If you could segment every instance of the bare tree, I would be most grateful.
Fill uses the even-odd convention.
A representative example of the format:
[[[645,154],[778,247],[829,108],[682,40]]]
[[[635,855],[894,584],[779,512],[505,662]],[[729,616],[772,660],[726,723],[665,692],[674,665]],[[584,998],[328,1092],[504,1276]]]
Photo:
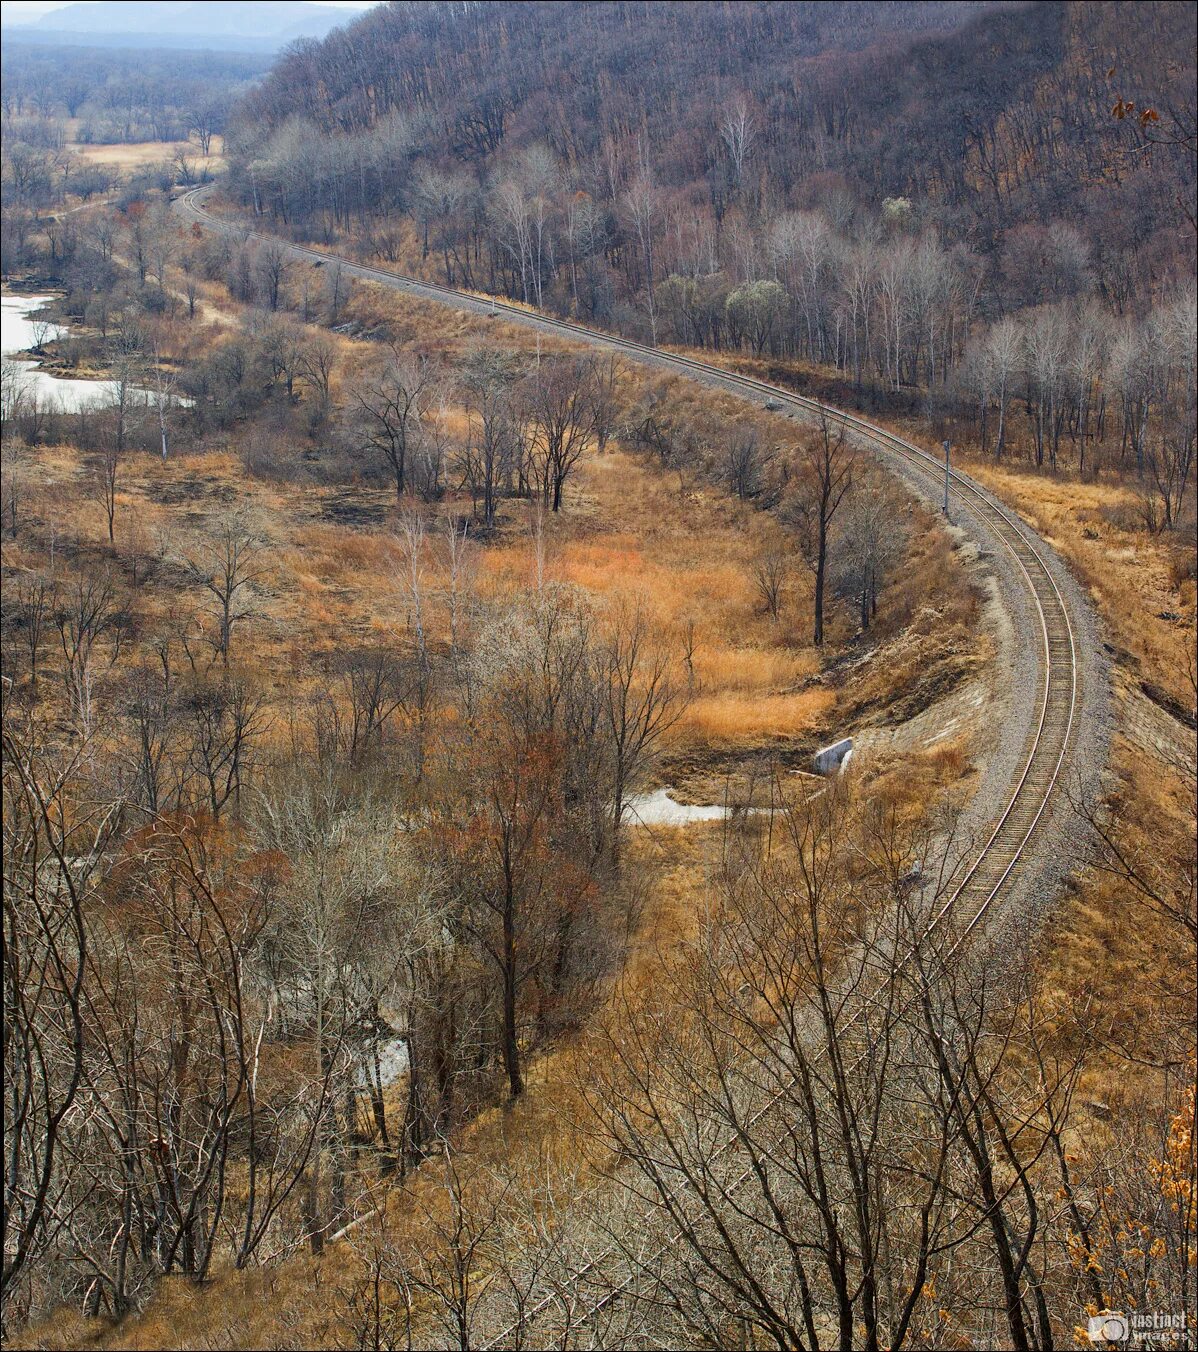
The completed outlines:
[[[95,716],[94,698],[96,677],[116,664],[126,631],[126,616],[110,574],[78,576],[58,593],[54,618],[64,659],[63,677],[73,717],[85,738],[92,734]]]
[[[818,431],[802,444],[798,452],[798,484],[786,507],[786,515],[797,528],[801,549],[815,580],[814,599],[813,640],[817,646],[824,642],[824,614],[831,525],[852,481],[855,455],[843,421],[835,422],[831,413],[821,405]]]
[[[58,606],[55,585],[42,576],[26,576],[9,585],[8,591],[13,603],[12,616],[12,628],[5,631],[19,637],[20,644],[25,648],[31,688],[37,689],[39,660],[48,625]]]
[[[444,552],[448,566],[446,570],[447,576],[446,600],[449,613],[449,637],[451,659],[456,665],[469,638],[468,627],[472,608],[475,546],[469,537],[468,522],[464,519],[459,522],[448,516],[444,523]]]
[[[638,1213],[638,1236],[618,1247],[628,1277],[614,1289],[630,1292],[662,1342],[723,1341],[734,1326],[748,1342],[789,1348],[934,1346],[941,1320],[960,1321],[977,1341],[1028,1348],[1052,1346],[1043,1245],[1052,1158],[1078,1077],[1080,1053],[1023,1058],[1046,1024],[1019,978],[1011,995],[991,989],[983,956],[964,952],[961,929],[941,913],[944,884],[911,872],[928,842],[855,805],[851,793],[837,787],[806,802],[787,802],[768,833],[733,834],[726,842],[711,921],[668,969],[648,1009],[616,1005],[606,1030],[607,1070],[586,1093],[622,1162],[612,1179]]]
[[[652,345],[657,344],[657,321],[655,299],[655,277],[654,254],[655,236],[658,220],[658,194],[650,171],[646,164],[624,194],[624,209],[640,248],[643,261],[643,283]]]
[[[769,550],[755,561],[753,568],[753,581],[764,609],[774,623],[778,621],[785,589],[791,573],[790,561],[786,555],[776,550]]]
[[[752,153],[756,140],[756,123],[746,98],[742,95],[734,99],[725,112],[719,124],[719,133],[727,151],[732,171],[733,186],[739,191],[742,187],[746,162]]]
[[[214,100],[203,100],[194,104],[188,115],[188,132],[195,135],[201,151],[205,158],[210,156],[213,137],[219,132],[223,118],[221,106]]]
[[[597,452],[602,455],[617,425],[620,404],[619,389],[624,372],[622,364],[616,356],[611,355],[596,362],[594,384],[595,422],[595,438]]]
[[[244,962],[266,920],[269,886],[259,879],[223,877],[222,841],[203,821],[154,821],[136,851],[127,852],[112,871],[141,930],[154,940],[135,946],[117,933],[109,932],[103,961],[93,965],[89,1008],[97,1026],[97,1054],[87,1067],[89,1095],[121,1177],[121,1223],[114,1228],[110,1303],[118,1314],[127,1304],[126,1275],[131,1264],[152,1255],[155,1268],[166,1275],[177,1270],[193,1281],[202,1281],[209,1270],[231,1198],[227,1183],[234,1125],[244,1121],[252,1048]]]
[[[891,488],[880,480],[872,478],[864,483],[854,484],[838,524],[837,536],[842,545],[834,571],[836,590],[856,605],[859,625],[864,633],[877,613],[878,594],[902,553],[906,538],[906,531],[899,501]]]
[[[28,457],[26,448],[16,436],[8,436],[0,447],[0,521],[7,517],[10,537],[16,539],[18,532],[22,499],[28,476]],[[6,394],[4,402],[4,418],[6,422],[13,415],[10,411],[10,404]],[[19,405],[21,401],[18,397],[14,405]],[[5,361],[6,367],[11,364]]]
[[[422,432],[422,421],[430,392],[431,372],[424,360],[409,357],[392,345],[391,359],[381,373],[354,393],[363,419],[363,448],[380,455],[390,468],[394,478],[397,499],[401,499],[407,486],[410,456]]]
[[[1180,426],[1171,429],[1146,448],[1145,457],[1151,494],[1160,504],[1159,520],[1161,529],[1170,530],[1175,527],[1182,512],[1195,460],[1196,433],[1192,422],[1188,427]]]
[[[152,366],[153,402],[158,424],[161,447],[161,457],[165,463],[168,456],[168,434],[171,416],[175,406],[176,376],[163,365],[160,357],[156,355]]]
[[[48,755],[31,730],[21,733],[5,714],[3,737],[4,1085],[4,1204],[0,1214],[3,1260],[0,1297],[5,1315],[22,1280],[52,1237],[54,1215],[68,1185],[63,1166],[64,1143],[83,1081],[88,1021],[84,982],[90,956],[87,910],[97,870],[120,819],[121,799],[88,802],[81,768],[89,750],[84,742],[66,759]]]
[[[109,541],[113,544],[118,479],[130,436],[137,428],[146,410],[146,400],[143,385],[146,375],[146,365],[141,347],[142,335],[135,326],[123,325],[112,356],[112,376],[105,414],[101,455],[96,471],[96,488],[105,516]]]
[[[992,368],[998,409],[998,425],[994,452],[996,459],[1001,459],[1005,448],[1006,426],[1006,414],[1009,391],[1019,370],[1023,357],[1022,339],[1017,325],[1009,318],[1004,318],[994,325],[987,336],[987,355]]]
[[[469,405],[471,415],[465,444],[461,453],[461,471],[472,496],[476,515],[480,506],[483,526],[488,529],[494,526],[500,493],[513,474],[518,436],[517,411],[513,406],[512,373],[507,363],[492,358],[490,354],[475,354],[468,367]]]
[[[726,469],[729,489],[742,501],[752,501],[763,507],[774,506],[778,492],[770,481],[770,472],[775,456],[773,449],[762,445],[760,436],[755,428],[729,431],[725,447]]]
[[[255,261],[255,272],[269,308],[273,313],[280,308],[286,281],[291,269],[291,260],[285,245],[274,241],[269,241],[259,247]]]
[[[300,1018],[310,1030],[310,1066],[301,1095],[300,1114],[304,1124],[299,1133],[305,1237],[317,1255],[344,1209],[348,1152],[358,1131],[351,1092],[357,1031],[393,981],[404,956],[393,893],[396,881],[407,882],[400,858],[396,822],[370,792],[345,781],[333,764],[317,767],[296,765],[277,777],[259,801],[258,831],[263,842],[289,859],[289,880],[271,940],[286,947],[285,981]],[[293,1161],[287,1168],[290,1189],[298,1181]]]
[[[612,763],[612,858],[618,863],[621,832],[627,795],[649,768],[663,738],[682,713],[685,700],[671,673],[671,664],[667,656],[652,644],[648,619],[639,604],[632,609],[619,609],[601,647],[599,661],[604,718]]]
[[[335,326],[339,321],[341,312],[349,293],[349,285],[341,261],[335,261],[327,267],[325,275],[325,297],[328,314],[328,323]]]
[[[225,680],[218,683],[204,680],[196,683],[183,699],[183,709],[190,731],[190,770],[202,784],[208,810],[216,818],[231,800],[235,809],[239,806],[254,744],[267,729],[266,699],[241,682]]]
[[[600,402],[597,392],[596,363],[590,358],[553,358],[542,363],[527,383],[527,401],[534,427],[535,450],[542,502],[556,512],[560,511],[566,482],[582,455],[587,444],[596,434],[600,418]]]
[[[234,626],[251,613],[250,597],[254,583],[261,575],[263,567],[259,554],[260,539],[242,516],[232,514],[218,522],[214,536],[189,563],[193,578],[216,598],[218,632],[215,647],[224,665],[228,665]]]
[[[332,378],[337,365],[337,349],[335,343],[325,335],[318,334],[305,345],[300,365],[300,373],[314,391],[320,416],[326,416],[331,406],[331,392]]]
[[[120,458],[115,442],[109,442],[103,447],[95,472],[95,484],[96,494],[105,516],[108,537],[110,544],[114,543],[114,524],[116,511],[118,474]]]

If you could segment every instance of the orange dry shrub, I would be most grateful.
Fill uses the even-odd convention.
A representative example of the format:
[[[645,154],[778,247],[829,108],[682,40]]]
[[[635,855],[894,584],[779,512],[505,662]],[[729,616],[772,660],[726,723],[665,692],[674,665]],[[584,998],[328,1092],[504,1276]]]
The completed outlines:
[[[1108,1158],[1100,1162],[1093,1213],[1082,1232],[1071,1230],[1066,1237],[1070,1261],[1080,1285],[1100,1295],[1101,1304],[1091,1298],[1084,1307],[1090,1316],[1105,1310],[1186,1314],[1191,1332],[1196,1322],[1195,1310],[1183,1308],[1187,1291],[1192,1302],[1195,1270],[1198,1266],[1198,1181],[1195,1157],[1195,1065],[1191,1060],[1188,1082],[1167,1125],[1157,1154],[1145,1135],[1131,1127],[1132,1147],[1128,1150],[1121,1139],[1108,1143]],[[1083,1327],[1073,1330],[1080,1346],[1092,1345]],[[1064,1188],[1057,1200],[1074,1200]],[[1079,1157],[1071,1155],[1066,1158],[1075,1166]]]

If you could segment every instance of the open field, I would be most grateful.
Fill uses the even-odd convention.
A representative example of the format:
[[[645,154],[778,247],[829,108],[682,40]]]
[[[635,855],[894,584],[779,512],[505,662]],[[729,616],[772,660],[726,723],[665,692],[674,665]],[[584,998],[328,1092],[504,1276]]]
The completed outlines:
[[[87,162],[98,164],[121,173],[132,173],[151,165],[173,161],[181,143],[160,141],[129,144],[87,144],[68,142],[67,149]],[[214,136],[209,156],[205,157],[194,142],[188,144],[188,158],[194,160],[196,167],[214,173],[224,169],[221,137]]]

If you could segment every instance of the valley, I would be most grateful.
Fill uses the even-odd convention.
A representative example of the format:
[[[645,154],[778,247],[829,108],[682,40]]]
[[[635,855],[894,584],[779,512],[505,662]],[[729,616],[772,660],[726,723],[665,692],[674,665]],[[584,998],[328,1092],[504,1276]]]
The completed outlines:
[[[197,52],[194,5],[153,6],[100,43],[58,18],[6,45],[4,122],[3,671],[5,1082],[4,1341],[17,1347],[1021,1347],[1148,1345],[1130,1312],[1168,1314],[1164,1346],[1189,1345],[1198,1209],[1194,1140],[1196,569],[1192,4],[496,4],[239,7]]]

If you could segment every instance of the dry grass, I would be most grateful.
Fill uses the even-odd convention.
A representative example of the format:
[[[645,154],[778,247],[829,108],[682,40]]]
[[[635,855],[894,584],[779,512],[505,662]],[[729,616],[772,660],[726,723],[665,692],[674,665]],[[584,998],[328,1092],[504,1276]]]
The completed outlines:
[[[1178,544],[1170,535],[1152,536],[1134,527],[1137,503],[1130,487],[1112,483],[1090,484],[1054,479],[1014,469],[974,461],[969,470],[990,489],[1012,503],[1069,562],[1088,589],[1120,648],[1134,657],[1144,676],[1191,708],[1194,698],[1185,659],[1195,644],[1195,585],[1178,566]]]
[[[658,471],[653,463],[616,447],[603,457],[586,456],[568,487],[566,511],[545,523],[545,580],[578,588],[599,613],[618,604],[640,604],[652,621],[655,641],[680,661],[692,634],[695,698],[675,733],[675,748],[690,749],[695,776],[702,779],[705,749],[721,750],[720,774],[763,743],[804,740],[863,694],[856,679],[834,686],[808,684],[824,663],[809,643],[810,581],[799,571],[777,623],[761,612],[751,571],[762,548],[780,543],[769,521],[704,482]],[[231,497],[259,524],[267,545],[258,616],[244,629],[240,660],[273,694],[290,698],[323,685],[330,660],[352,643],[401,634],[405,609],[394,574],[400,549],[392,523],[364,530],[321,519],[328,490],[306,485],[274,485],[247,478],[236,455],[215,452],[162,462],[151,456],[129,457],[118,525],[117,562],[127,557],[134,519],[141,534],[179,555],[200,545]],[[317,1262],[305,1256],[247,1274],[218,1267],[203,1291],[178,1281],[163,1282],[146,1312],[115,1327],[67,1316],[28,1334],[26,1345],[86,1347],[328,1345],[335,1340],[333,1287],[356,1262],[344,1243]],[[463,1156],[537,1173],[549,1161],[578,1161],[595,1148],[579,1135],[580,1091],[605,1053],[601,1043],[587,1036],[543,1054],[529,1069],[529,1091],[517,1105],[485,1113],[462,1131]],[[665,957],[701,927],[720,827],[639,831],[628,842],[630,865],[648,879],[644,907],[627,956],[621,991],[634,999],[655,988]],[[911,566],[883,606],[907,608],[920,590],[942,589],[946,603],[916,617],[920,659],[900,668],[870,668],[864,676],[870,699],[885,700],[888,677],[915,684],[938,643],[958,645],[971,599],[941,532],[918,531]],[[486,321],[370,287],[358,287],[348,312],[358,323],[386,323],[396,337],[452,359],[482,341],[529,349],[529,334],[501,321]],[[70,447],[39,454],[39,482],[31,509],[72,539],[80,557],[97,567],[110,557],[99,509],[88,497],[86,470]],[[514,598],[534,584],[537,560],[525,506],[506,507],[496,537],[480,551],[477,583],[485,596]],[[899,764],[877,766],[877,788],[913,815],[968,772],[967,748],[955,744]],[[754,418],[740,401],[675,380],[662,383],[669,398],[696,417]],[[149,585],[138,594],[147,630],[171,608],[198,608],[199,598]],[[413,1200],[432,1196],[436,1180],[416,1177],[395,1208],[414,1216]],[[33,564],[39,551],[24,540],[3,545],[6,567]],[[204,297],[215,311],[238,314],[221,287],[208,287]],[[427,579],[430,594],[441,584],[440,564],[430,554]],[[357,361],[369,348],[339,338],[345,356]],[[454,409],[454,429],[462,429],[463,410]],[[416,1221],[407,1242],[422,1242]]]
[[[68,142],[67,149],[84,160],[122,172],[131,172],[173,159],[180,143],[168,141],[154,141],[141,143],[100,145]],[[194,143],[189,146],[189,152],[194,152],[194,161],[211,172],[217,172],[225,167],[221,138],[217,135],[213,140],[210,154],[206,159]]]
[[[755,742],[799,737],[820,726],[826,726],[838,700],[832,691],[821,689],[793,695],[741,694],[732,692],[698,696],[688,706],[679,725],[681,735],[707,742]]]
[[[774,648],[721,647],[698,649],[694,662],[698,688],[702,691],[716,690],[731,693],[783,693],[804,682],[819,670],[819,658],[811,648]]]
[[[1153,861],[1177,859],[1172,879],[1179,887],[1193,867],[1195,819],[1192,776],[1187,785],[1176,764],[1195,755],[1194,731],[1161,712],[1151,712],[1143,688],[1162,693],[1183,709],[1194,711],[1195,599],[1191,547],[1168,536],[1152,536],[1137,527],[1137,498],[1130,487],[1116,483],[1078,483],[973,459],[969,471],[1021,512],[1059,551],[1088,590],[1115,653],[1114,692],[1120,731],[1112,750],[1110,777],[1120,809],[1122,846]],[[1055,929],[1056,942],[1045,946],[1042,973],[1047,991],[1079,1008],[1089,999],[1112,1039],[1085,1083],[1084,1094],[1108,1102],[1121,1093],[1152,1092],[1153,1074],[1149,1064],[1129,1064],[1118,1048],[1139,1038],[1145,1062],[1152,1061],[1156,1037],[1180,1012],[1176,1003],[1177,980],[1194,961],[1193,945],[1175,924],[1141,901],[1125,880],[1097,868],[1082,872],[1066,896]]]
[[[688,641],[693,633],[692,682],[698,693],[674,733],[676,742],[751,746],[765,739],[803,736],[837,701],[828,691],[800,693],[794,689],[819,671],[820,661],[806,636],[808,583],[797,577],[779,623],[765,616],[755,590],[752,570],[767,522],[715,491],[680,493],[645,460],[618,449],[585,459],[570,493],[569,514],[548,523],[544,554],[545,580],[578,587],[599,607],[638,605],[647,613],[680,672]],[[484,584],[501,592],[533,583],[537,562],[528,529],[517,517],[505,541],[487,550],[483,560]]]

